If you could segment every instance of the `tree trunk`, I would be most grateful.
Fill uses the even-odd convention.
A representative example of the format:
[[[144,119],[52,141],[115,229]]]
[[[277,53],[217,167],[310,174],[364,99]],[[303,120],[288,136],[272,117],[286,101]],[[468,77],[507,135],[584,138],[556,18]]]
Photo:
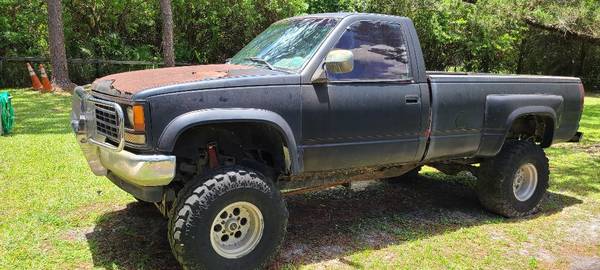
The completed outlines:
[[[519,45],[519,53],[518,60],[515,72],[515,74],[522,74],[524,70],[524,64],[526,55],[527,56],[528,52],[527,48],[528,44],[527,43],[527,39],[531,33],[528,28],[528,31],[521,33],[522,37],[522,38]]]
[[[587,48],[586,43],[585,41],[581,41],[579,58],[577,62],[579,63],[574,71],[573,76],[576,76],[581,77],[584,73],[585,62],[587,54]]]
[[[173,19],[171,5],[171,0],[160,0],[160,4],[162,21],[162,43],[163,55],[165,66],[170,67],[175,66],[175,61],[173,39]]]
[[[74,85],[69,78],[66,54],[63,28],[61,0],[47,0],[48,16],[49,42],[52,70],[52,82],[53,88],[56,88],[71,91]]]

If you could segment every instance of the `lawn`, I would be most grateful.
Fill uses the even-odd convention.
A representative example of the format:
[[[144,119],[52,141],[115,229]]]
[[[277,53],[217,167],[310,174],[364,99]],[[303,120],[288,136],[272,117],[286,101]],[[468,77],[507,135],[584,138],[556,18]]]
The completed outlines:
[[[510,269],[600,269],[600,96],[586,98],[586,107],[580,130],[586,134],[581,144],[560,144],[546,150],[551,164],[551,186],[540,213],[524,219],[506,219],[484,211],[479,204],[473,190],[474,180],[467,175],[447,176],[427,167],[421,177],[395,186],[381,182],[355,185],[352,189],[338,188],[307,194],[287,197],[290,216],[287,238],[280,254],[271,267],[319,269],[359,268]],[[177,269],[177,265],[170,252],[166,238],[166,222],[151,208],[144,207],[105,179],[91,174],[69,128],[70,97],[66,95],[40,94],[30,90],[10,90],[17,117],[13,135],[0,138],[0,269],[71,269],[75,268],[140,269]]]

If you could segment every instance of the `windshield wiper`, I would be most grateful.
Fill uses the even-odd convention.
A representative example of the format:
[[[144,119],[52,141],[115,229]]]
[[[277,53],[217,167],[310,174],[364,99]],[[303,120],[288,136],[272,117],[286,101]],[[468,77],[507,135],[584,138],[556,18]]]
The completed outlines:
[[[265,65],[271,70],[275,70],[275,69],[269,62],[262,58],[258,57],[247,57],[249,58],[244,58],[244,60],[249,60],[254,62],[261,63]]]

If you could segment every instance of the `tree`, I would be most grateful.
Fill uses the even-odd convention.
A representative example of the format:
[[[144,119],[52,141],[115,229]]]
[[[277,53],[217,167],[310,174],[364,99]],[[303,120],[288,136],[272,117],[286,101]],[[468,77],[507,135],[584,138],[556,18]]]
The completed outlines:
[[[171,67],[175,65],[175,61],[173,39],[173,19],[171,5],[171,0],[160,0],[160,4],[162,23],[162,43],[163,55],[165,66]]]
[[[48,20],[49,42],[52,71],[52,84],[54,88],[69,90],[72,90],[73,84],[69,78],[68,70],[65,47],[62,14],[61,0],[47,0],[48,16]]]

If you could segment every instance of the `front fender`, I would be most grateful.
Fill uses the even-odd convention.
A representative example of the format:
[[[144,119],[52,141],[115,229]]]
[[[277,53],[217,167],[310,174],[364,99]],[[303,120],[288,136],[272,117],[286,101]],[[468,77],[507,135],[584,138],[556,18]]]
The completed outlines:
[[[216,109],[205,109],[193,111],[180,115],[174,119],[165,127],[158,140],[157,149],[163,152],[172,152],[179,136],[189,129],[196,126],[217,123],[250,122],[261,123],[265,123],[270,125],[278,130],[284,138],[288,147],[291,163],[291,169],[292,173],[299,173],[302,167],[294,135],[291,128],[285,119],[275,112],[261,109],[235,108],[220,108]]]

